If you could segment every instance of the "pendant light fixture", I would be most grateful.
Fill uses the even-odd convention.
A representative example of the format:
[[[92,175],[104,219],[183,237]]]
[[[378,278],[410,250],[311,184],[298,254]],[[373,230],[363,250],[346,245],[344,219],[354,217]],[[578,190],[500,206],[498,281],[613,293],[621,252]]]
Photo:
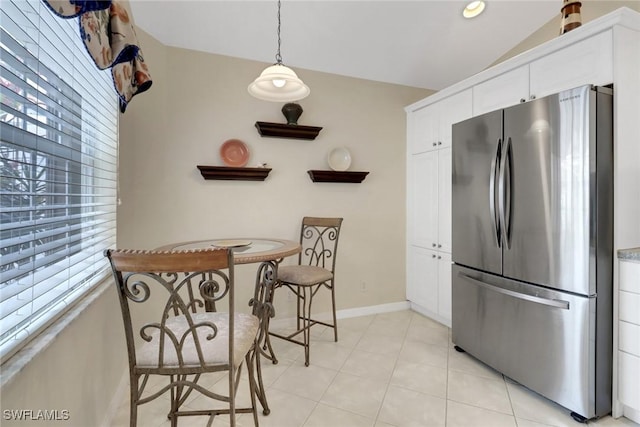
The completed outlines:
[[[308,87],[296,74],[293,70],[283,64],[280,49],[281,41],[280,34],[281,20],[280,11],[282,1],[278,0],[278,16],[277,38],[278,46],[276,56],[276,63],[266,68],[248,87],[248,92],[253,96],[261,100],[277,102],[289,102],[299,100],[309,96],[310,90]]]

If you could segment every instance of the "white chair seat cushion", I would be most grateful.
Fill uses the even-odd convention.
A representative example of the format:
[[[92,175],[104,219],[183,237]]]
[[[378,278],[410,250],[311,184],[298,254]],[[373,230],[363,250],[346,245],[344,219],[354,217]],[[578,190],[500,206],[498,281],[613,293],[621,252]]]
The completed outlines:
[[[212,332],[212,328],[205,326],[201,326],[196,329],[205,362],[205,365],[224,365],[229,363],[229,313],[202,312],[191,314],[192,320],[194,324],[205,322],[213,323],[217,329],[217,335],[212,339],[206,339]],[[234,365],[239,366],[254,342],[258,329],[259,322],[257,317],[249,314],[236,313],[234,317]],[[160,333],[157,328],[147,329],[147,333],[152,337],[151,342],[145,342],[136,350],[137,360],[137,366],[141,368],[155,368],[159,366],[159,341]],[[189,333],[184,341],[181,352],[183,360],[183,366],[192,367],[201,366],[192,333]],[[166,327],[172,331],[179,343],[188,328],[188,324],[185,314],[167,319]],[[176,347],[169,337],[169,335],[165,335],[163,368],[179,367]]]
[[[333,274],[328,270],[324,268],[316,266],[300,265],[296,265],[292,266],[283,266],[278,269],[278,279],[282,282],[305,286],[308,286],[328,281],[333,278]]]

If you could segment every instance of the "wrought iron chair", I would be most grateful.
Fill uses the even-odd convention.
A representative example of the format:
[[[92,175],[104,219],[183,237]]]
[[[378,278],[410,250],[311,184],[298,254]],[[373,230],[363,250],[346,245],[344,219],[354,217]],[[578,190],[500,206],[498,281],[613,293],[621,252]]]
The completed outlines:
[[[343,218],[331,218],[303,217],[300,238],[302,249],[298,261],[298,265],[279,267],[277,275],[278,281],[277,287],[288,287],[296,296],[297,302],[296,331],[286,336],[273,332],[269,334],[303,346],[305,350],[305,366],[309,365],[310,355],[310,328],[314,325],[319,324],[334,328],[334,340],[338,342],[335,296],[335,269],[338,239]],[[330,289],[331,295],[332,312],[333,324],[311,318],[311,309],[314,296],[322,288]],[[295,337],[302,334],[302,341]]]
[[[256,354],[256,338],[259,326],[259,318],[250,314],[236,313],[234,309],[234,265],[231,251],[226,249],[200,250],[165,252],[124,250],[106,250],[105,255],[110,261],[117,286],[123,316],[130,371],[130,426],[136,426],[138,406],[151,401],[170,391],[171,405],[168,415],[172,426],[177,426],[178,416],[208,415],[210,425],[217,414],[229,414],[231,426],[235,426],[235,413],[253,413],[254,425],[258,425],[256,402],[256,383],[253,370]],[[228,372],[228,394],[223,395],[210,391],[198,382],[204,375],[222,371]],[[243,361],[248,369],[251,408],[236,408],[235,399]],[[192,393],[228,403],[222,408],[207,410],[189,410],[182,405]],[[168,381],[155,388],[147,386],[151,375],[165,376]]]

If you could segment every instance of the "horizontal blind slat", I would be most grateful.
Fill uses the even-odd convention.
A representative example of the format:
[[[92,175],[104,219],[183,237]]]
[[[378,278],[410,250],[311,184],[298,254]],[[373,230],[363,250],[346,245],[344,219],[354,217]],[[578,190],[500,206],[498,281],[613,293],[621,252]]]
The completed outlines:
[[[39,262],[33,262],[34,268],[46,264],[50,263],[55,259],[61,257],[51,255],[52,251],[72,245],[78,242],[85,242],[90,243],[94,237],[110,231],[114,228],[115,222],[115,218],[106,218],[102,221],[96,221],[89,224],[82,223],[67,227],[54,229],[44,233],[33,233],[35,236],[34,240],[27,241],[23,240],[19,241],[19,250],[13,253],[0,258],[0,266],[4,267],[10,264],[20,264],[22,267],[32,259],[39,258]],[[1,282],[8,282],[17,276],[15,272],[8,268],[5,272],[4,268],[0,275]],[[48,254],[47,256],[37,257],[43,254]],[[12,246],[6,245],[6,249]]]
[[[115,245],[117,186],[117,142],[118,102],[110,72],[97,70],[79,37],[77,19],[63,20],[53,15],[40,0],[3,0],[0,23],[0,133],[1,223],[0,282],[0,356],[9,353],[19,341],[69,303],[68,299],[77,297],[99,277],[103,277],[110,269],[102,251]]]

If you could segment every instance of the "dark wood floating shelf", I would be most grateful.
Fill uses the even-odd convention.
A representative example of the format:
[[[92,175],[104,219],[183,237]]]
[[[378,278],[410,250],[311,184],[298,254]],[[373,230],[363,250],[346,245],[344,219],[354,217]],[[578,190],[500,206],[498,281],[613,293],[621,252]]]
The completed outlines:
[[[238,167],[230,167],[208,166],[199,165],[196,167],[200,170],[202,177],[206,180],[234,180],[257,181],[264,181],[271,170],[270,168]]]
[[[297,125],[292,125],[279,123],[275,123],[256,121],[255,126],[262,137],[275,137],[299,139],[314,140],[317,136],[322,128],[320,127]]]
[[[310,177],[313,182],[331,182],[354,183],[361,183],[370,172],[346,171],[318,170],[309,170],[308,173]]]

